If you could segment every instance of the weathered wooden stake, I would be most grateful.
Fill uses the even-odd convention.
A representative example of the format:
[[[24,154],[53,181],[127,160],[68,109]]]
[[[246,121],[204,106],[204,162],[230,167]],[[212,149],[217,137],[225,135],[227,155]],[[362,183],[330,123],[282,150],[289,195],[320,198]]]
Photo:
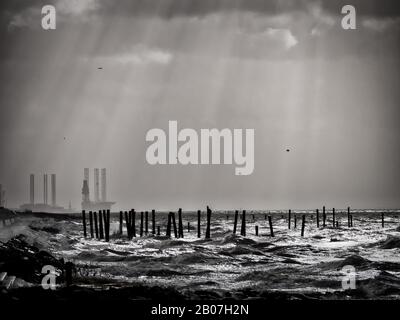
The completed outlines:
[[[171,237],[171,228],[172,216],[170,211],[168,215],[168,220],[166,234],[167,237]]]
[[[144,213],[142,210],[140,220],[140,237],[144,236],[143,235],[144,223]]]
[[[135,237],[136,237],[136,222],[135,224],[136,218],[136,213],[134,209],[132,209],[131,212],[132,212],[131,223],[132,236]]]
[[[207,206],[207,222],[205,238],[208,239],[212,236],[210,234],[211,226],[211,213],[212,213],[211,209]]]
[[[90,230],[91,238],[94,238],[93,223],[93,215],[92,211],[89,212],[89,216]]]
[[[119,232],[121,236],[123,233],[123,211],[120,211],[119,222],[120,223],[119,226]]]
[[[85,210],[82,210],[82,222],[83,224],[84,238],[88,237],[87,236],[86,221],[86,215]]]
[[[255,235],[258,236],[258,232],[259,230],[257,224],[255,227]]]
[[[268,216],[269,225],[270,231],[270,236],[273,237],[274,237],[274,233],[273,228],[272,220],[271,216]]]
[[[316,209],[316,214],[317,224],[318,229],[319,227],[319,209]]]
[[[188,233],[190,233],[190,222],[188,222]]]
[[[335,221],[335,208],[332,209],[333,221],[333,226],[334,228],[336,224]]]
[[[106,228],[105,229],[105,238],[106,242],[109,242],[110,230],[110,210],[107,210],[107,212],[103,212],[105,221]]]
[[[305,215],[303,215],[302,218],[302,222],[301,235],[303,238],[304,234],[305,222]]]
[[[145,235],[148,235],[148,211],[145,211]]]
[[[237,227],[238,215],[238,210],[236,210],[235,213],[234,221],[234,225],[233,234],[236,234]]]
[[[199,209],[197,212],[198,223],[197,224],[197,237],[200,238],[201,236],[201,212]]]
[[[323,226],[325,229],[326,225],[326,213],[325,206],[323,206]]]
[[[152,233],[153,235],[156,234],[156,228],[155,215],[155,211],[153,208],[152,213]]]
[[[183,238],[184,236],[183,229],[182,214],[182,210],[183,209],[179,208],[178,213],[178,236],[179,238]]]
[[[382,223],[382,227],[383,229],[385,224],[384,217],[384,213],[382,213],[381,216]]]
[[[294,227],[296,230],[297,226],[297,217],[298,216],[294,215]]]
[[[242,215],[241,233],[241,236],[246,236],[246,210],[243,210]]]
[[[99,233],[100,239],[104,239],[103,224],[103,213],[100,209],[99,214]]]
[[[171,211],[172,221],[174,232],[175,239],[176,238],[178,238],[177,227],[176,223],[175,214],[176,213],[172,212]]]
[[[347,210],[348,223],[348,227],[352,226],[350,224],[350,207],[348,207]]]
[[[98,222],[97,216],[97,212],[94,212],[94,216],[95,230],[96,239],[100,238],[99,237]]]
[[[129,212],[129,216],[127,211],[125,211],[125,219],[127,232],[127,236],[130,241],[131,239],[131,211]]]
[[[289,209],[288,216],[288,228],[290,231],[291,227],[291,209]]]
[[[129,231],[130,223],[127,211],[125,211],[124,214],[126,227],[127,231],[127,236],[129,240]]]

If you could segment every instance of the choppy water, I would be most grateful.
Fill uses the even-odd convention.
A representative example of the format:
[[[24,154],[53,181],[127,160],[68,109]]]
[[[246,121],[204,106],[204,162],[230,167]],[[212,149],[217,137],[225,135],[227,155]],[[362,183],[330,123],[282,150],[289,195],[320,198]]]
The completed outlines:
[[[381,226],[380,213],[370,210],[352,214],[354,227],[347,228],[347,213],[337,213],[336,217],[340,222],[340,228],[332,228],[332,215],[328,213],[327,227],[318,229],[316,225],[316,214],[307,211],[293,213],[298,217],[297,228],[288,230],[287,213],[272,212],[275,237],[270,237],[268,221],[262,212],[247,212],[247,237],[232,235],[234,212],[213,212],[211,226],[211,240],[204,240],[206,216],[202,213],[202,238],[197,238],[197,215],[193,213],[183,213],[184,239],[167,238],[165,234],[167,213],[157,213],[156,224],[161,226],[161,236],[148,235],[127,240],[125,236],[112,236],[110,243],[91,239],[84,239],[80,220],[62,220],[30,218],[20,222],[20,228],[15,228],[13,233],[25,233],[38,245],[58,256],[74,262],[81,269],[78,284],[102,288],[138,283],[150,286],[170,286],[190,297],[212,296],[216,298],[233,296],[239,298],[264,296],[274,293],[314,295],[319,298],[345,298],[342,287],[343,273],[341,268],[345,265],[354,265],[356,273],[357,298],[400,298],[400,213],[396,211],[385,213],[385,228]],[[114,215],[111,222],[111,234],[119,232],[119,217]],[[301,214],[306,214],[305,236],[301,238]],[[255,236],[255,225],[259,226],[259,236]],[[187,222],[191,223],[192,230],[188,233]],[[140,221],[137,215],[136,225],[137,231]],[[240,233],[240,217],[237,228]],[[45,227],[55,228],[46,231]]]

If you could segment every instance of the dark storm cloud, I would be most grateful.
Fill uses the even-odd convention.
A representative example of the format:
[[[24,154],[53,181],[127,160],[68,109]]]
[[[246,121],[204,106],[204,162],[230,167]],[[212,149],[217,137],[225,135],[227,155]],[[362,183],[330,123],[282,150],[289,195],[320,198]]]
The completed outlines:
[[[340,15],[342,6],[350,4],[356,7],[358,15],[378,18],[395,17],[400,17],[400,1],[396,0],[282,0],[121,0],[117,1],[111,0],[82,0],[76,3],[91,3],[95,5],[95,13],[100,15],[155,16],[168,19],[175,17],[182,17],[186,16],[191,17],[202,16],[214,13],[220,13],[236,11],[251,12],[267,15],[290,13],[298,11],[308,11],[311,5],[320,5],[327,12],[333,15]],[[34,1],[18,0],[4,0],[0,2],[0,22],[2,27],[16,15],[30,8],[40,7],[46,4],[52,4],[57,5],[64,0],[38,0]],[[69,2],[73,5],[75,2]]]
[[[290,13],[296,11],[307,11],[310,5],[321,5],[324,9],[332,14],[337,15],[341,13],[341,8],[345,5],[350,4],[355,6],[359,15],[377,17],[393,17],[400,16],[400,2],[396,0],[313,0],[136,0],[132,1],[126,0],[116,2],[109,0],[103,0],[101,8],[106,12],[116,12],[135,15],[157,15],[165,18],[169,18],[177,16],[201,16],[217,12],[242,11],[246,11],[269,15],[271,14]]]

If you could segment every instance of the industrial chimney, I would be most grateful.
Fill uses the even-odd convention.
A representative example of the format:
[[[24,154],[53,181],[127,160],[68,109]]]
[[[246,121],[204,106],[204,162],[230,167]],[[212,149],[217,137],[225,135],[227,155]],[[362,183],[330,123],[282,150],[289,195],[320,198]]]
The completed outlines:
[[[51,194],[52,198],[51,200],[51,204],[54,208],[56,205],[56,174],[51,174]]]
[[[44,193],[43,191],[44,204],[48,205],[48,178],[47,174],[44,174],[44,182],[43,187],[44,189],[43,188]]]
[[[84,180],[86,180],[89,186],[89,168],[84,168]]]
[[[107,169],[103,168],[101,170],[101,184],[102,182],[101,189],[101,201],[106,202],[106,186],[107,188],[106,181],[106,170]]]
[[[34,205],[34,174],[30,174],[30,204],[33,205]]]
[[[96,168],[94,170],[94,200],[95,202],[99,202],[100,201],[99,196],[99,170],[100,169]]]

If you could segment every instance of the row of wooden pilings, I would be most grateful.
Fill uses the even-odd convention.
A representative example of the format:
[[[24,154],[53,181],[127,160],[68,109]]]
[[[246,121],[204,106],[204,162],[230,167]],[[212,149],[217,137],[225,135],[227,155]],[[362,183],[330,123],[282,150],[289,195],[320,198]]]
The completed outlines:
[[[104,210],[97,212],[89,211],[89,216],[90,238],[104,239],[108,242],[110,238],[110,210]],[[123,236],[123,231],[124,217],[127,232],[127,236],[129,240],[137,236],[136,229],[136,211],[133,209],[129,211],[120,211],[119,220],[119,235]],[[178,209],[178,224],[177,226],[175,212],[169,212],[167,221],[166,236],[171,237],[172,230],[176,238],[184,238],[184,232],[182,216],[182,208]],[[140,226],[139,233],[140,237],[149,234],[149,211],[140,212]],[[212,211],[207,205],[206,218],[206,226],[205,239],[211,239],[211,221]],[[156,226],[155,210],[151,210],[151,215],[152,227],[151,234],[160,236],[160,226]],[[246,236],[246,210],[242,210],[241,221],[240,235]],[[197,237],[201,238],[201,211],[197,210]],[[265,220],[268,220],[270,236],[274,238],[274,229],[271,215],[265,215]],[[86,213],[84,209],[82,212],[82,218],[84,237],[88,237],[86,218]],[[339,228],[340,226],[336,216],[336,211],[334,207],[332,210],[332,228]],[[349,228],[353,226],[353,217],[349,206],[347,209],[347,224]],[[233,234],[237,234],[237,228],[239,217],[239,211],[236,209],[234,219]],[[327,224],[327,212],[324,206],[322,210],[322,227],[325,228]],[[301,236],[304,236],[306,220],[306,215],[302,213],[301,220]],[[292,210],[288,210],[288,229],[291,230],[292,216]],[[320,214],[319,209],[316,209],[316,224],[318,229],[320,226]],[[295,213],[293,216],[294,226],[295,230],[297,227],[297,217]],[[382,228],[385,224],[384,213],[381,214]],[[255,235],[259,236],[259,226],[255,225]],[[189,233],[191,228],[189,221],[187,227]]]

